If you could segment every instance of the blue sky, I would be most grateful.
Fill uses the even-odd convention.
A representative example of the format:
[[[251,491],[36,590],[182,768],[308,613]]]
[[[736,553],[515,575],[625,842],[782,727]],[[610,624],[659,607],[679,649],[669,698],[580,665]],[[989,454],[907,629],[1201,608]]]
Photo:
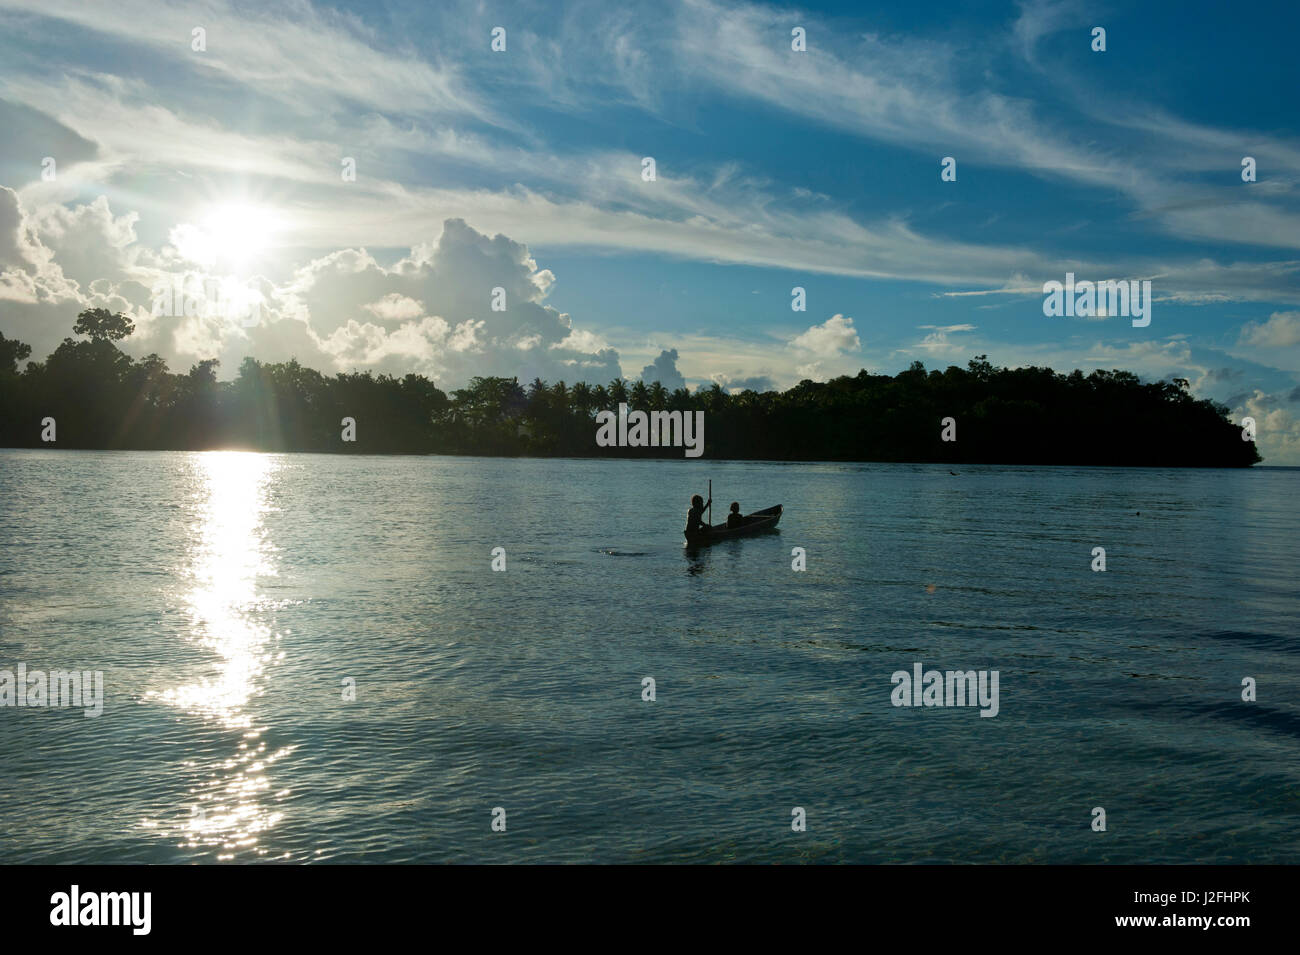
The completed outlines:
[[[1295,5],[1073,2],[769,5],[703,0],[621,6],[604,3],[196,3],[177,8],[127,0],[106,4],[0,0],[0,330],[48,353],[88,303],[131,311],[139,327],[127,350],[162,354],[177,369],[216,356],[229,376],[244,354],[338,370],[420,371],[453,388],[475,373],[599,380],[652,372],[668,384],[786,387],[804,377],[958,364],[984,352],[997,364],[1130,369],[1148,378],[1187,377],[1195,392],[1256,418],[1267,463],[1300,464],[1300,152]],[[1081,279],[1151,279],[1155,298],[1151,322],[1044,317],[1042,285],[1072,271]],[[262,320],[251,328],[225,314],[155,315],[158,285],[233,279],[259,298]],[[957,181],[940,180],[942,157],[957,159]],[[807,311],[791,311],[792,287],[807,289]],[[489,309],[492,288],[506,289],[506,311]],[[1256,159],[1257,181],[1241,181],[1244,156]],[[506,51],[491,50],[492,28],[506,29]],[[792,28],[806,31],[807,51],[791,50]],[[1090,49],[1096,26],[1106,29],[1106,52]],[[640,176],[645,156],[657,163],[653,183]],[[341,178],[343,158],[356,160],[355,181]]]

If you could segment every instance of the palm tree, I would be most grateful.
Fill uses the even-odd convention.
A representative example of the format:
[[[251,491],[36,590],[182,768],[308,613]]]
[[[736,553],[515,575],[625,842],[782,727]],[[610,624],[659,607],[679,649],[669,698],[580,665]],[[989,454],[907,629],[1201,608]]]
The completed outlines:
[[[584,418],[589,418],[593,400],[592,388],[584,381],[579,381],[570,389],[570,406],[575,413]]]

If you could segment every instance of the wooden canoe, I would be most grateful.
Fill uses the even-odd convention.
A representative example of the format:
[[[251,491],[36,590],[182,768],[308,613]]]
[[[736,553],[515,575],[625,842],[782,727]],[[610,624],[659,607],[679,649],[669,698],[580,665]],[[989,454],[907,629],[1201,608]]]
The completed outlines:
[[[723,540],[756,534],[775,529],[783,512],[783,506],[778,504],[772,507],[751,513],[745,517],[745,523],[735,528],[729,528],[725,523],[711,526],[708,531],[686,535],[687,544],[691,546],[699,546],[711,544]]]

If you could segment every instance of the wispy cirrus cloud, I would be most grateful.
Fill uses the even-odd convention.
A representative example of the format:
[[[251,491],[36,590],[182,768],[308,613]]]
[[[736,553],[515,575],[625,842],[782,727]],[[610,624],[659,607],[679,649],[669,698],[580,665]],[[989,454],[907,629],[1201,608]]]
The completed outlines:
[[[489,104],[471,90],[453,64],[430,56],[397,31],[377,29],[352,14],[298,0],[268,6],[208,0],[177,6],[130,0],[91,5],[70,0],[4,0],[0,8],[23,17],[8,21],[12,36],[42,36],[53,20],[120,44],[165,65],[158,74],[170,77],[177,67],[194,77],[213,76],[229,84],[253,90],[259,98],[274,98],[297,110],[320,110],[325,104],[355,112],[358,106],[383,111],[398,103],[411,112],[470,115],[489,122],[494,114]],[[195,28],[204,30],[204,51],[193,50]]]

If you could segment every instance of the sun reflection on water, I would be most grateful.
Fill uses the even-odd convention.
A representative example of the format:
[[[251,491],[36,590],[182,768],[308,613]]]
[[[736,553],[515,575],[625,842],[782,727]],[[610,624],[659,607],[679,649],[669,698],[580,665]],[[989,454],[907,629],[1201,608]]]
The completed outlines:
[[[276,602],[258,597],[258,577],[275,575],[274,549],[267,540],[262,520],[269,509],[267,498],[278,464],[268,455],[240,452],[209,452],[194,455],[198,515],[191,530],[192,554],[184,600],[190,616],[193,643],[214,655],[214,672],[198,680],[157,694],[166,703],[209,721],[226,730],[242,731],[236,748],[226,759],[188,761],[184,767],[199,778],[190,791],[193,800],[183,820],[171,828],[185,848],[211,847],[220,849],[218,859],[230,859],[239,851],[266,852],[257,848],[258,834],[276,825],[282,814],[266,806],[271,786],[266,770],[292,750],[288,746],[269,753],[248,704],[262,692],[265,670],[275,656],[275,635],[258,618],[259,613],[273,608]],[[157,821],[145,820],[145,827],[159,829]],[[287,790],[273,795],[283,799]]]

